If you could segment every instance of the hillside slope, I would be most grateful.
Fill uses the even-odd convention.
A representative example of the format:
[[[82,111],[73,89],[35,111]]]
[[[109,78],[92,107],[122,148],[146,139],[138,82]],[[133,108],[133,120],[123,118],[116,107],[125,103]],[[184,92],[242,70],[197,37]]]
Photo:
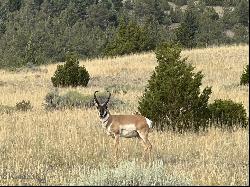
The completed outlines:
[[[166,184],[176,185],[180,184],[207,185],[249,185],[249,129],[241,129],[231,132],[210,128],[208,132],[176,134],[170,131],[160,132],[153,131],[148,135],[153,147],[152,153],[149,160],[143,159],[143,148],[139,139],[122,139],[119,148],[119,160],[115,162],[113,153],[114,145],[113,139],[107,136],[101,127],[96,108],[48,111],[44,110],[43,105],[45,95],[53,89],[50,79],[56,68],[56,64],[32,69],[23,69],[18,72],[11,72],[0,70],[0,185],[77,185],[100,184],[105,185],[109,184],[120,185],[113,177],[109,177],[111,171],[118,178],[128,183],[142,184],[144,180],[137,178],[141,175],[142,167],[144,177],[151,180],[153,184]],[[85,65],[91,76],[91,80],[87,88],[59,88],[60,93],[66,92],[70,90],[76,90],[84,94],[93,94],[95,90],[114,89],[112,95],[124,101],[125,105],[119,107],[115,110],[111,110],[111,114],[130,114],[136,110],[138,98],[142,95],[145,86],[157,63],[153,53],[144,53],[110,59],[98,59],[86,61],[81,61],[81,65]],[[210,85],[214,88],[210,102],[216,98],[231,99],[238,102],[242,102],[248,110],[248,86],[239,86],[240,76],[244,66],[248,63],[249,46],[227,46],[204,49],[186,50],[182,53],[183,57],[188,57],[188,61],[197,67],[195,71],[202,70],[204,74],[203,86]],[[23,99],[31,101],[33,109],[27,112],[15,111],[11,113],[2,113],[2,105],[13,106]]]
[[[249,60],[249,47],[245,45],[240,46],[229,46],[208,48],[204,49],[185,50],[181,53],[183,57],[188,57],[188,62],[192,63],[196,68],[196,71],[202,70],[204,75],[203,86],[212,86],[212,92],[210,102],[217,98],[226,99],[231,99],[237,102],[243,102],[244,106],[249,110],[248,97],[248,87],[239,85],[240,79],[243,69]],[[127,87],[129,90],[128,94],[119,94],[119,97],[127,102],[132,102],[135,111],[138,98],[142,93],[152,72],[157,64],[155,56],[153,53],[144,53],[110,59],[111,58],[81,61],[80,64],[85,65],[90,74],[91,78],[88,88],[77,88],[80,92],[92,94],[95,90],[103,90],[108,87]],[[47,92],[52,89],[52,84],[50,80],[56,68],[56,64],[51,65],[42,66],[36,70],[25,69],[17,73],[0,70],[1,76],[0,82],[1,89],[0,94],[4,96],[0,98],[0,103],[7,105],[15,105],[16,102],[26,98],[33,103],[35,108],[42,108],[41,104]],[[69,88],[61,88],[59,90],[65,91]]]

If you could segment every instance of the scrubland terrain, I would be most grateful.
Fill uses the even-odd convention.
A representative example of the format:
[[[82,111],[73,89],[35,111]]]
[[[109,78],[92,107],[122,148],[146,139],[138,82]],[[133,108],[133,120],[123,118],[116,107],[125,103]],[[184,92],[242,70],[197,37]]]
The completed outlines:
[[[56,65],[48,65],[33,69],[24,69],[13,72],[0,70],[0,105],[11,106],[22,100],[29,100],[33,107],[31,111],[26,112],[0,113],[0,185],[74,185],[123,184],[124,180],[128,184],[149,184],[192,185],[248,185],[249,168],[249,134],[248,129],[239,129],[234,132],[229,132],[217,129],[211,129],[207,132],[198,134],[193,133],[177,134],[170,131],[160,133],[155,131],[151,132],[149,138],[153,145],[153,150],[149,159],[143,159],[143,151],[142,142],[138,139],[122,139],[120,143],[119,159],[115,163],[113,151],[113,139],[107,136],[101,128],[96,108],[50,111],[46,111],[43,106],[45,95],[53,89],[50,79],[56,69]],[[85,66],[90,74],[91,79],[87,88],[59,88],[59,92],[63,93],[69,90],[76,90],[84,94],[93,94],[95,90],[103,91],[107,89],[120,89],[112,94],[127,104],[115,110],[111,110],[112,115],[124,113],[129,114],[136,112],[139,97],[143,94],[144,89],[151,74],[157,64],[154,53],[145,53],[108,59],[98,59],[82,61],[79,63]],[[231,99],[237,102],[242,102],[249,112],[249,93],[248,86],[239,86],[240,77],[245,66],[249,60],[249,46],[235,46],[213,47],[205,49],[183,50],[182,57],[189,57],[187,61],[196,67],[195,71],[201,70],[204,75],[202,89],[206,86],[212,86],[212,92],[209,102],[213,102],[214,99]]]

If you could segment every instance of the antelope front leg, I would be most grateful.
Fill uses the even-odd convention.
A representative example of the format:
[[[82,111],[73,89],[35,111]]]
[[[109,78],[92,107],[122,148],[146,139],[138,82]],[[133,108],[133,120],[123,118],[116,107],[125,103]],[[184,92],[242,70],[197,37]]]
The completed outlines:
[[[117,156],[118,152],[119,140],[119,134],[115,134],[115,159],[119,158]]]

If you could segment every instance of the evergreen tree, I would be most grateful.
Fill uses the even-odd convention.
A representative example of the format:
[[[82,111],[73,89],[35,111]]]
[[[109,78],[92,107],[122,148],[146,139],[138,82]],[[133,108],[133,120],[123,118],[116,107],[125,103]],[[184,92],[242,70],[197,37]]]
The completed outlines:
[[[234,42],[235,43],[245,43],[249,44],[249,32],[245,26],[239,23],[237,24],[235,24],[232,30],[234,33],[234,38],[233,36]]]
[[[249,65],[248,63],[244,69],[244,72],[242,74],[240,79],[240,83],[241,85],[245,85],[249,84]]]
[[[5,7],[0,3],[0,39],[1,37],[4,33],[5,33],[6,29],[5,23],[7,16]]]
[[[87,14],[87,10],[89,6],[95,3],[95,1],[91,0],[73,0],[75,1],[70,1],[74,4],[76,15],[77,16],[81,19],[84,20],[86,19],[88,15]]]
[[[139,52],[146,51],[150,50],[154,48],[154,44],[148,33],[147,33],[145,28],[140,26],[134,21],[129,21],[127,24],[124,18],[122,18],[119,25],[118,30],[115,36],[114,40],[107,44],[107,46],[105,50],[105,55],[112,56],[121,55]]]
[[[223,6],[223,11],[224,13],[223,14],[222,21],[224,25],[225,30],[226,29],[230,29],[236,24],[238,20],[237,19],[237,15],[236,17],[234,9],[227,4],[225,4],[224,8]]]
[[[180,23],[182,19],[183,14],[180,8],[180,7],[177,6],[177,8],[176,6],[174,10],[171,6],[170,11],[170,17],[172,22],[175,23]]]
[[[224,14],[221,19],[218,15],[211,7],[210,10],[204,8],[204,0],[200,1],[174,0],[172,2],[183,5],[188,3],[187,10],[181,9],[177,7],[173,12],[167,0],[128,0],[124,1],[120,0],[0,0],[0,67],[17,67],[31,62],[35,64],[54,62],[64,60],[64,55],[67,51],[71,52],[75,52],[82,58],[88,58],[97,57],[106,54],[108,48],[117,55],[145,51],[154,49],[156,45],[164,41],[177,40],[185,47],[192,48],[192,47],[210,45],[224,43],[249,43],[248,15],[249,9],[248,0],[231,0],[223,1]],[[134,23],[126,23],[124,28],[118,21],[119,17],[125,17],[126,20],[133,20]],[[228,31],[232,31],[234,36],[227,37]],[[216,0],[211,0],[211,3],[220,2]],[[179,23],[181,23],[179,28],[176,31],[175,26],[179,27]],[[117,43],[121,42],[124,46]]]
[[[112,5],[113,3],[114,8],[116,11],[120,11],[120,10],[123,6],[123,1],[121,0],[112,0]]]
[[[10,12],[19,11],[22,5],[22,0],[9,0],[8,4],[9,8],[9,10]]]
[[[201,79],[202,81],[203,76],[201,72],[195,73],[193,72],[194,68],[189,64],[185,63],[186,59],[181,59],[180,54],[181,50],[177,45],[165,43],[156,48],[156,57],[159,64],[158,65],[149,80],[148,84],[142,97],[139,101],[139,105],[138,109],[142,115],[143,115],[154,121],[155,125],[159,131],[169,128],[180,131],[184,130],[193,129],[197,131],[200,127],[204,128],[209,116],[209,112],[207,108],[208,100],[211,93],[211,88],[207,87],[200,94]]]
[[[196,46],[197,44],[196,40],[196,36],[195,36],[198,31],[198,21],[199,13],[195,6],[195,5],[192,1],[188,6],[188,7],[184,15],[184,18],[179,28],[177,29],[176,34],[177,39],[183,47],[192,48]]]
[[[71,86],[74,87],[78,86],[82,86],[86,87],[89,81],[90,77],[89,73],[88,72],[85,67],[85,66],[80,67],[79,64],[79,62],[76,54],[68,53],[65,58],[66,62],[64,65],[58,65],[53,77],[51,77],[51,80],[53,84],[53,86],[58,87],[60,86],[65,87]]]
[[[235,14],[238,20],[238,23],[240,23],[245,26],[248,26],[249,24],[249,1],[247,0],[240,0],[240,2],[235,8]]]
[[[204,0],[204,2],[205,2],[207,6],[222,6],[223,4],[223,0]]]
[[[61,12],[60,17],[65,23],[66,23],[67,27],[71,27],[79,20],[79,16],[77,14],[77,10],[74,3],[72,2],[70,2],[66,9]]]
[[[188,2],[188,0],[170,0],[177,5],[182,6],[187,4]]]
[[[221,43],[223,38],[222,33],[222,27],[219,21],[219,16],[212,7],[209,7],[205,9],[205,10],[201,15],[199,18],[199,24],[198,31],[196,35],[196,39],[198,47],[199,46],[206,46],[214,44],[219,44]]]
[[[41,6],[44,1],[45,0],[34,0],[34,5],[39,11],[41,7]]]
[[[155,21],[156,21],[160,24],[167,24],[169,23],[167,18],[164,12],[165,10],[162,8],[169,8],[165,6],[161,6],[162,2],[158,0],[136,0],[134,5],[134,9],[135,15],[139,20],[144,20],[142,21],[148,20],[149,17],[153,17]]]
[[[87,23],[89,27],[99,27],[104,30],[108,27],[111,26],[116,26],[118,23],[116,11],[112,8],[112,4],[111,2],[107,0],[102,0],[104,1],[101,1],[96,4],[91,4],[87,10],[88,18],[86,19],[86,23]]]

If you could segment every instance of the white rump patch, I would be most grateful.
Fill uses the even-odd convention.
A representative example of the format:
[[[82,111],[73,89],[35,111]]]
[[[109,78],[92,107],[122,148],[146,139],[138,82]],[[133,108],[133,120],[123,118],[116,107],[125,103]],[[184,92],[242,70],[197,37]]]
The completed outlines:
[[[152,124],[153,122],[147,118],[145,117],[147,123],[150,129],[151,127],[152,129]]]

